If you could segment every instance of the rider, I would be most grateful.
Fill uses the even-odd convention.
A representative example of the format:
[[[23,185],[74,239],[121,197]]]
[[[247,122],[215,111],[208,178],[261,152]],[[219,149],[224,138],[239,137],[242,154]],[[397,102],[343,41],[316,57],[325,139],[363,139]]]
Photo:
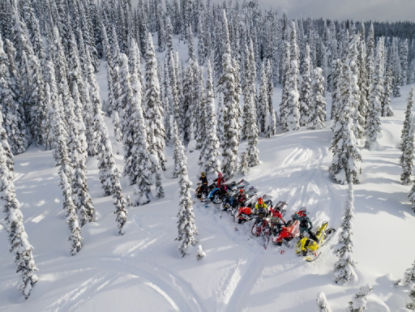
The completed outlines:
[[[221,172],[218,172],[218,176],[216,180],[215,179],[216,183],[216,187],[221,191],[219,192],[226,193],[227,189],[225,184],[223,184],[224,178]]]
[[[237,201],[238,205],[243,206],[244,206],[245,202],[247,199],[243,188],[241,188],[238,195],[237,196]]]
[[[199,179],[201,181],[200,192],[200,193],[205,195],[207,198],[208,194],[208,181],[205,172],[201,172],[201,175]]]
[[[300,224],[299,228],[300,232],[300,239],[303,238],[303,233],[306,232],[308,233],[310,238],[317,242],[318,240],[314,233],[310,230],[313,228],[312,223],[307,215],[307,211],[305,207],[302,207],[298,212],[294,214],[292,218],[294,220],[292,221],[299,220]]]
[[[255,206],[255,213],[257,216],[255,223],[259,223],[262,219],[268,215],[268,207],[264,202],[262,197],[259,197]]]
[[[284,224],[285,227],[287,223],[286,222],[284,219],[280,209],[282,207],[280,206],[276,206],[275,208],[271,207],[270,206],[271,217],[271,221],[270,219],[272,230],[273,228],[273,234],[277,236],[281,229],[281,228]]]

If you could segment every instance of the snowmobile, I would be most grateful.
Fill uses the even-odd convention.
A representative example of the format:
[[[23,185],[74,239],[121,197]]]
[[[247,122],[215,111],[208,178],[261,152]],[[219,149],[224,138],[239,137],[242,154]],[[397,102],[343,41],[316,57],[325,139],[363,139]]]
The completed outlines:
[[[298,220],[294,221],[294,223],[291,219],[286,226],[282,226],[280,232],[275,235],[273,235],[272,240],[273,244],[280,246],[282,245],[282,243],[288,244],[291,240],[299,236],[299,222]]]
[[[235,216],[235,221],[239,224],[245,223],[246,222],[252,220],[253,216],[252,209],[249,207],[245,206],[239,208]]]
[[[251,234],[257,237],[262,237],[262,242],[265,249],[267,248],[270,239],[271,231],[271,227],[269,219],[266,215],[267,214],[260,213],[254,223],[251,229]]]
[[[195,191],[196,197],[203,202],[206,201],[206,196],[204,192],[202,192],[202,185],[203,184],[199,183],[198,182],[197,187]],[[208,193],[210,190],[208,185],[208,187]]]
[[[300,256],[304,256],[304,259],[309,262],[314,261],[320,254],[320,247],[324,245],[333,235],[336,230],[332,228],[328,228],[328,222],[324,222],[318,229],[316,233],[316,236],[318,240],[317,242],[307,237],[304,237],[297,242],[296,249],[296,254]]]
[[[219,187],[214,186],[209,193],[208,198],[210,201],[216,204],[221,204],[223,201],[226,195],[227,190],[227,186],[225,185],[221,188],[217,188]]]

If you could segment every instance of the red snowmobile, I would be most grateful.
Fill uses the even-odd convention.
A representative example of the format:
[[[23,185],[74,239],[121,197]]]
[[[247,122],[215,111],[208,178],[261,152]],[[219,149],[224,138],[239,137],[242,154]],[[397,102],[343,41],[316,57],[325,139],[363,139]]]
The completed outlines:
[[[235,221],[240,224],[249,221],[253,218],[253,213],[251,208],[249,207],[244,206],[239,208],[238,211],[235,216]]]
[[[279,233],[272,238],[272,242],[280,247],[284,241],[286,244],[294,238],[299,236],[299,221],[297,220],[293,222],[291,220],[287,225],[282,227]]]

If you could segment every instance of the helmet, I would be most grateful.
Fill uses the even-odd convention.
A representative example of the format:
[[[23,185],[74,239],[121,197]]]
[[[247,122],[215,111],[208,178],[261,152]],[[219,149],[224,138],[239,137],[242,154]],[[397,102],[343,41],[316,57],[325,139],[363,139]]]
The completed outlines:
[[[222,178],[223,176],[221,172],[218,173],[218,178]]]
[[[201,172],[201,176],[204,177],[206,176],[205,172]]]
[[[301,216],[305,216],[307,215],[307,211],[305,207],[301,207],[299,211],[298,210],[298,215]]]
[[[261,197],[258,198],[258,203],[259,205],[263,205],[263,198]]]

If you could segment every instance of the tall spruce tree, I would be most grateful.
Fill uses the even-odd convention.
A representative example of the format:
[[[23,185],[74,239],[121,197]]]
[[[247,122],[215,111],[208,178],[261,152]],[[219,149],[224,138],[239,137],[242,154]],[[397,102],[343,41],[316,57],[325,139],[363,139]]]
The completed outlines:
[[[165,142],[165,131],[163,121],[163,113],[164,115],[163,106],[161,100],[159,79],[157,72],[157,61],[154,50],[153,42],[150,32],[148,38],[145,57],[146,62],[145,67],[145,90],[143,110],[146,118],[148,131],[147,130],[148,144],[149,148],[157,160],[155,165],[158,171],[160,167],[162,170],[166,170],[166,160],[164,152]]]
[[[0,91],[1,96],[0,101],[2,108],[2,112],[4,116],[4,126],[5,130],[8,134],[8,140],[13,154],[19,154],[24,152],[28,145],[27,129],[25,124],[23,107],[20,102],[18,95],[21,91],[19,86],[20,78],[16,61],[16,50],[10,40],[6,39],[5,42],[5,51],[7,58],[2,52],[3,50],[0,45],[0,82],[1,86]]]
[[[400,177],[402,184],[406,185],[410,183],[413,170],[414,162],[414,145],[415,123],[415,115],[411,115],[409,123],[409,130],[406,136],[402,138],[401,146],[402,150],[402,154],[400,159],[400,163],[402,167],[402,172]]]
[[[177,125],[174,122],[173,129],[173,133],[175,144],[175,148],[177,155],[177,165],[179,169],[180,200],[179,207],[179,211],[177,215],[178,219],[177,223],[178,225],[178,234],[176,238],[180,243],[179,247],[179,251],[183,258],[186,254],[186,251],[189,246],[195,246],[197,242],[197,231],[193,209],[192,200],[190,191],[191,183],[188,176],[187,165],[187,159],[185,154],[183,145],[178,135]]]
[[[312,73],[310,53],[310,48],[308,44],[306,44],[305,53],[303,63],[303,68],[302,75],[299,101],[300,105],[299,112],[300,110],[300,126],[306,126],[309,124],[310,116],[312,108]]]
[[[223,73],[219,81],[220,90],[223,95],[223,128],[224,140],[222,144],[223,165],[223,169],[225,176],[230,177],[234,175],[237,171],[239,139],[238,112],[239,103],[236,102],[236,74],[232,62],[228,25],[228,24],[225,10],[223,13],[224,37],[225,45],[225,52],[223,55]]]
[[[366,134],[367,138],[366,143],[366,148],[371,149],[376,142],[379,134],[381,130],[380,128],[381,102],[384,91],[383,86],[384,88],[384,38],[380,38],[377,45],[376,54],[376,68],[372,79],[370,88],[369,109],[367,119],[367,123]]]
[[[361,156],[353,131],[352,108],[352,104],[350,94],[350,82],[352,74],[347,64],[343,63],[342,74],[339,81],[340,101],[339,105],[336,109],[335,118],[332,128],[332,139],[330,148],[333,154],[333,159],[329,171],[330,176],[335,182],[343,184],[346,183],[358,183],[359,181]]]
[[[325,127],[326,113],[326,101],[324,95],[325,92],[324,87],[324,80],[323,73],[321,68],[315,68],[313,74],[312,97],[311,103],[312,102],[310,118],[309,122],[310,126],[314,129],[321,129]]]
[[[210,124],[210,131],[208,131],[205,141],[204,154],[204,169],[207,174],[212,174],[220,170],[219,147],[219,140],[217,136],[217,127],[216,108],[213,88],[213,84],[212,69],[209,61],[208,60],[207,69],[207,76],[205,92],[206,104],[205,103],[206,120],[206,124]]]
[[[9,147],[5,139],[5,131],[3,127],[3,118],[0,112],[0,136],[2,139],[0,146],[0,190],[1,194],[0,198],[3,203],[5,216],[5,227],[9,235],[10,251],[14,254],[15,262],[17,268],[16,272],[20,272],[22,281],[18,286],[26,300],[30,295],[34,284],[39,280],[35,273],[37,270],[33,255],[33,248],[29,241],[28,236],[25,230],[23,220],[23,215],[20,209],[20,204],[16,197],[16,193],[12,174],[13,168],[10,167],[12,161]]]
[[[287,112],[286,116],[287,120],[287,128],[289,131],[298,130],[299,128],[300,115],[299,108],[299,93],[298,89],[299,77],[299,56],[297,40],[296,27],[295,21],[291,23],[290,42],[290,65],[287,73],[286,80],[284,85],[287,89],[288,93],[287,104]]]
[[[152,177],[154,165],[151,161],[147,138],[148,138],[147,125],[144,118],[139,93],[140,88],[136,86],[135,88],[137,91],[136,96],[133,96],[133,90],[130,84],[140,84],[136,76],[130,77],[128,65],[128,60],[126,54],[121,54],[121,70],[124,81],[120,84],[123,86],[121,103],[123,123],[123,136],[125,167],[125,174],[129,176],[130,184],[137,184],[137,191],[138,195],[137,204],[147,204],[151,199],[151,193]]]
[[[71,243],[71,256],[76,254],[82,249],[83,241],[79,220],[73,198],[72,180],[74,179],[74,173],[70,158],[68,154],[68,140],[67,133],[64,129],[63,113],[62,106],[62,97],[58,94],[58,90],[55,77],[55,72],[53,63],[50,61],[46,61],[46,69],[47,87],[49,90],[52,113],[51,114],[53,133],[55,152],[55,157],[56,163],[59,167],[60,185],[62,189],[63,197],[63,208],[65,212],[70,233],[69,240]]]
[[[339,259],[335,264],[334,280],[336,283],[341,285],[354,280],[357,278],[356,274],[354,270],[355,261],[353,260],[352,251],[353,246],[352,239],[352,222],[354,211],[354,200],[353,187],[352,183],[349,183],[347,200],[341,226],[341,232],[339,237],[339,241],[335,249],[336,254]]]

